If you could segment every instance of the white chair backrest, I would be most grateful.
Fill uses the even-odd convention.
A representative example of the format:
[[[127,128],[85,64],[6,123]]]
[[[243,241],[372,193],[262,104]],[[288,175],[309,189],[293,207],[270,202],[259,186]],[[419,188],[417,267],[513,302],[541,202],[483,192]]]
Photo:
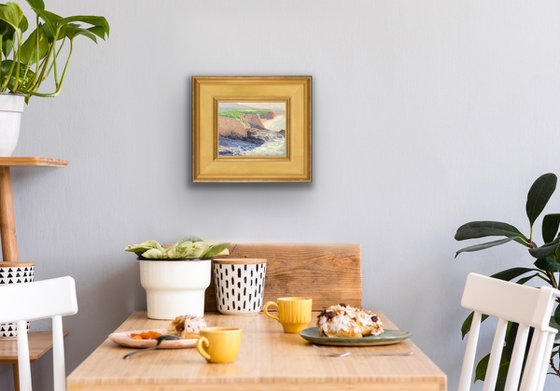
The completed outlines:
[[[468,275],[461,303],[462,306],[473,311],[474,313],[464,358],[458,390],[465,391],[470,389],[482,314],[498,318],[483,390],[490,391],[495,390],[508,321],[519,324],[505,385],[505,391],[537,391],[543,389],[552,348],[557,330],[549,326],[550,320],[556,298],[560,297],[560,291],[547,287],[538,289],[472,273]],[[534,329],[528,356],[521,380],[521,374],[530,328]]]
[[[64,347],[62,321],[62,316],[73,315],[78,311],[75,284],[73,277],[67,276],[53,279],[27,283],[0,286],[0,300],[2,304],[0,312],[0,322],[17,322],[18,333],[17,338],[19,379],[20,391],[31,391],[31,376],[28,339],[26,330],[28,321],[48,318],[52,318],[54,391],[66,391],[66,379],[64,355]]]

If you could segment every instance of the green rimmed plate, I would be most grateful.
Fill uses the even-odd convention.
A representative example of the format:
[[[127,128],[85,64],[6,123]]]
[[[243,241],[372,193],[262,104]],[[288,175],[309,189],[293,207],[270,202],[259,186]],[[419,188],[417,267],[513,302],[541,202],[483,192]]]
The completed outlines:
[[[374,346],[389,345],[399,343],[407,339],[412,335],[410,332],[401,330],[386,330],[381,334],[377,336],[369,336],[356,338],[336,337],[326,337],[319,334],[317,327],[311,327],[300,332],[300,336],[311,343],[319,345],[342,346]]]

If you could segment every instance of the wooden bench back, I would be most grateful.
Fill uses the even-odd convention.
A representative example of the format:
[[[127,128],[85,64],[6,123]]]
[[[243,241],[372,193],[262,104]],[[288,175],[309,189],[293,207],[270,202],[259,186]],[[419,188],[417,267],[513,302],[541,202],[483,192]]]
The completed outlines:
[[[247,243],[243,244],[233,244],[230,248],[230,258],[262,258],[267,259],[267,269],[265,283],[264,300],[266,301],[288,296],[304,296],[313,298],[313,310],[320,310],[333,304],[344,303],[354,306],[362,307],[362,297],[360,249],[359,244],[278,244],[274,243],[264,244]],[[217,311],[214,282],[206,291],[205,311]]]

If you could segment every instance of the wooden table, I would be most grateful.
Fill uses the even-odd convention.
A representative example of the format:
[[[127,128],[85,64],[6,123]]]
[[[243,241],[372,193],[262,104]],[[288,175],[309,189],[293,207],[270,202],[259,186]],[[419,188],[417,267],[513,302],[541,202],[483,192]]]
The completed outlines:
[[[242,346],[236,362],[231,364],[208,364],[194,349],[162,350],[147,352],[125,361],[121,357],[134,349],[119,347],[107,339],[80,365],[68,377],[68,391],[117,390],[121,391],[132,390],[138,391],[153,390],[164,391],[193,390],[282,390],[289,391],[318,389],[322,391],[339,390],[446,391],[446,376],[411,340],[396,345],[360,348],[324,347],[324,350],[315,349],[298,335],[283,333],[279,324],[261,314],[254,316],[230,316],[215,314],[206,314],[207,323],[211,326],[239,327],[243,329]],[[118,331],[165,328],[169,322],[146,319],[145,311],[133,314],[119,327]],[[381,352],[413,351],[412,356],[365,356],[370,351]],[[325,356],[324,351],[343,351],[352,350],[353,354],[348,357],[336,358]],[[380,314],[387,328],[396,327],[385,316]]]

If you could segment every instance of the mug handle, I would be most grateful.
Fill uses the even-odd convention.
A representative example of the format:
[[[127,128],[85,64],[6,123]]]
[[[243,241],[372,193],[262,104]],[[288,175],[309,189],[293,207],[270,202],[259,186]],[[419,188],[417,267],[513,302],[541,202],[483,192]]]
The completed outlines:
[[[277,303],[273,301],[268,301],[264,306],[263,310],[266,316],[275,320],[280,321],[279,317],[268,312],[268,307],[273,306],[275,306],[278,312],[278,305]]]
[[[209,347],[209,341],[206,337],[202,336],[197,340],[196,347],[196,349],[200,355],[208,361],[210,361],[211,357],[206,349]]]

